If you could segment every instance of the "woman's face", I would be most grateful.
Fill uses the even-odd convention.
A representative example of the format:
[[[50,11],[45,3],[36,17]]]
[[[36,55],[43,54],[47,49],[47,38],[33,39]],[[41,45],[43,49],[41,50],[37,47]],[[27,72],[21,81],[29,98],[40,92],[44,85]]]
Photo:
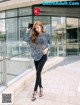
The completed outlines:
[[[35,31],[38,31],[36,32],[41,33],[41,26],[37,25],[35,27]]]

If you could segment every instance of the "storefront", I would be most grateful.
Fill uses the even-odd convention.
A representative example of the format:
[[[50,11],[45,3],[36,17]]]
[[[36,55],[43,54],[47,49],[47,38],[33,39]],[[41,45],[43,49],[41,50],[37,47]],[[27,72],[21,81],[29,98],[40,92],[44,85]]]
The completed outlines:
[[[45,6],[37,5],[39,6],[34,6],[33,11],[35,8],[39,8],[41,12],[39,16],[34,16],[34,19],[32,20],[38,20],[42,21],[45,25],[45,28],[47,32],[51,35],[52,39],[51,55],[52,56],[56,56],[54,55],[61,56],[76,55],[80,55],[80,17],[79,13],[80,9],[79,7],[73,7],[75,8],[71,7],[64,6],[60,7],[62,6],[58,7],[60,6],[56,7],[55,5],[55,7],[51,6],[48,5],[47,7]]]
[[[24,33],[25,32],[28,25],[28,23],[33,23],[38,20],[42,22],[43,22],[46,32],[50,34],[52,43],[51,44],[51,48],[49,54],[49,56],[60,56],[75,55],[79,55],[80,53],[80,18],[79,20],[80,15],[79,14],[80,8],[75,8],[57,7],[47,7],[36,5],[35,5],[31,7],[26,7],[13,9],[9,10],[3,11],[0,12],[0,32],[1,36],[5,35],[6,37],[6,42],[8,43],[7,50],[7,54],[8,56],[12,56],[16,54],[20,54],[21,53],[27,49],[26,47],[27,46],[22,43],[22,37]],[[40,8],[41,12],[40,15],[36,16],[34,14],[34,9],[36,8]],[[14,45],[13,47],[10,45],[9,44],[11,41],[13,46],[14,43]],[[70,12],[71,11],[73,12]]]

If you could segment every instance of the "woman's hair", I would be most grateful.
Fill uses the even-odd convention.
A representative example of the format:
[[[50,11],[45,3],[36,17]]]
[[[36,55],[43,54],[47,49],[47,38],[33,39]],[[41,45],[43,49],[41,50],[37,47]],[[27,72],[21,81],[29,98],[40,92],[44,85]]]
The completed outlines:
[[[44,33],[45,32],[43,26],[42,22],[38,21],[37,21],[33,24],[32,33],[32,43],[35,43],[36,40],[39,35],[39,34],[35,29],[36,25],[40,26],[41,28],[41,32]]]

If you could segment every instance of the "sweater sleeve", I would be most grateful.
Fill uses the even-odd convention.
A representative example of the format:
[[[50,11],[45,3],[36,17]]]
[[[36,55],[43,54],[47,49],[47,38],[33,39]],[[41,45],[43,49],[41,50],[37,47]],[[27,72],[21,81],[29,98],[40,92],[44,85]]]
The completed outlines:
[[[32,36],[30,31],[26,32],[25,32],[23,36],[23,41],[25,41],[29,43],[31,42],[31,40]]]

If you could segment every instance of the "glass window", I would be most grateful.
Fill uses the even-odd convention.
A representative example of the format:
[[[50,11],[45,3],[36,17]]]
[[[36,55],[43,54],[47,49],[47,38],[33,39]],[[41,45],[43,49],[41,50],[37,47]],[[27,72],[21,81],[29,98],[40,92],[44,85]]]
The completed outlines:
[[[7,10],[6,13],[6,17],[13,17],[17,16],[17,9],[12,9],[14,10]]]
[[[22,36],[26,30],[28,26],[28,24],[32,22],[32,17],[20,17],[19,20],[19,30],[20,38],[22,38]]]
[[[80,53],[80,17],[78,20],[78,37],[79,49],[79,55]]]
[[[23,36],[26,31],[26,30],[28,26],[28,24],[32,22],[32,17],[20,17],[19,20],[19,31],[20,41],[20,45],[19,49],[20,53],[22,53],[28,50],[29,51],[30,50],[28,44],[26,45],[27,44],[23,42]],[[31,53],[26,53],[29,54]]]
[[[11,0],[0,0],[0,3],[9,1]]]
[[[5,32],[5,20],[0,20],[0,41],[2,41],[6,39]]]
[[[78,52],[78,32],[77,34],[78,30],[78,18],[67,18],[67,30],[66,28],[67,36],[67,55],[76,55]]]
[[[57,54],[59,56],[65,56],[66,54],[66,42],[65,38],[66,40],[65,35],[66,37],[65,31],[65,27],[66,29],[65,24],[65,17],[53,17],[51,18],[52,22],[52,34],[53,38],[52,45],[54,46],[54,50],[53,51],[55,52],[52,52],[56,55]],[[56,53],[56,51],[57,51],[57,52]]]
[[[2,47],[3,49],[2,42],[3,41],[6,39],[5,30],[5,20],[0,20],[0,61],[2,58],[3,52],[2,54],[3,50]]]
[[[0,60],[3,60],[4,59],[5,51],[5,47],[3,42],[6,38],[4,37],[6,37],[5,32],[5,19],[1,19],[3,20],[0,20]],[[4,62],[0,61],[0,85],[1,85],[3,81],[2,82],[3,78],[3,63]]]
[[[32,15],[32,8],[30,7],[26,7],[28,8],[20,8],[19,11],[19,16]]]
[[[6,19],[6,35],[7,49],[7,56],[11,56],[10,57],[14,55],[18,54],[18,38],[19,40],[18,36],[19,37],[17,33],[18,29],[17,28],[17,18],[12,18],[10,19]]]
[[[13,18],[9,19],[6,19],[6,31],[7,37],[7,41],[12,41],[17,40],[18,36],[17,35],[17,18]]]
[[[77,41],[77,33],[78,23],[78,19],[76,18],[67,18],[67,42],[70,43],[76,43]]]
[[[5,18],[5,11],[1,12],[0,13],[0,19],[3,18]]]

